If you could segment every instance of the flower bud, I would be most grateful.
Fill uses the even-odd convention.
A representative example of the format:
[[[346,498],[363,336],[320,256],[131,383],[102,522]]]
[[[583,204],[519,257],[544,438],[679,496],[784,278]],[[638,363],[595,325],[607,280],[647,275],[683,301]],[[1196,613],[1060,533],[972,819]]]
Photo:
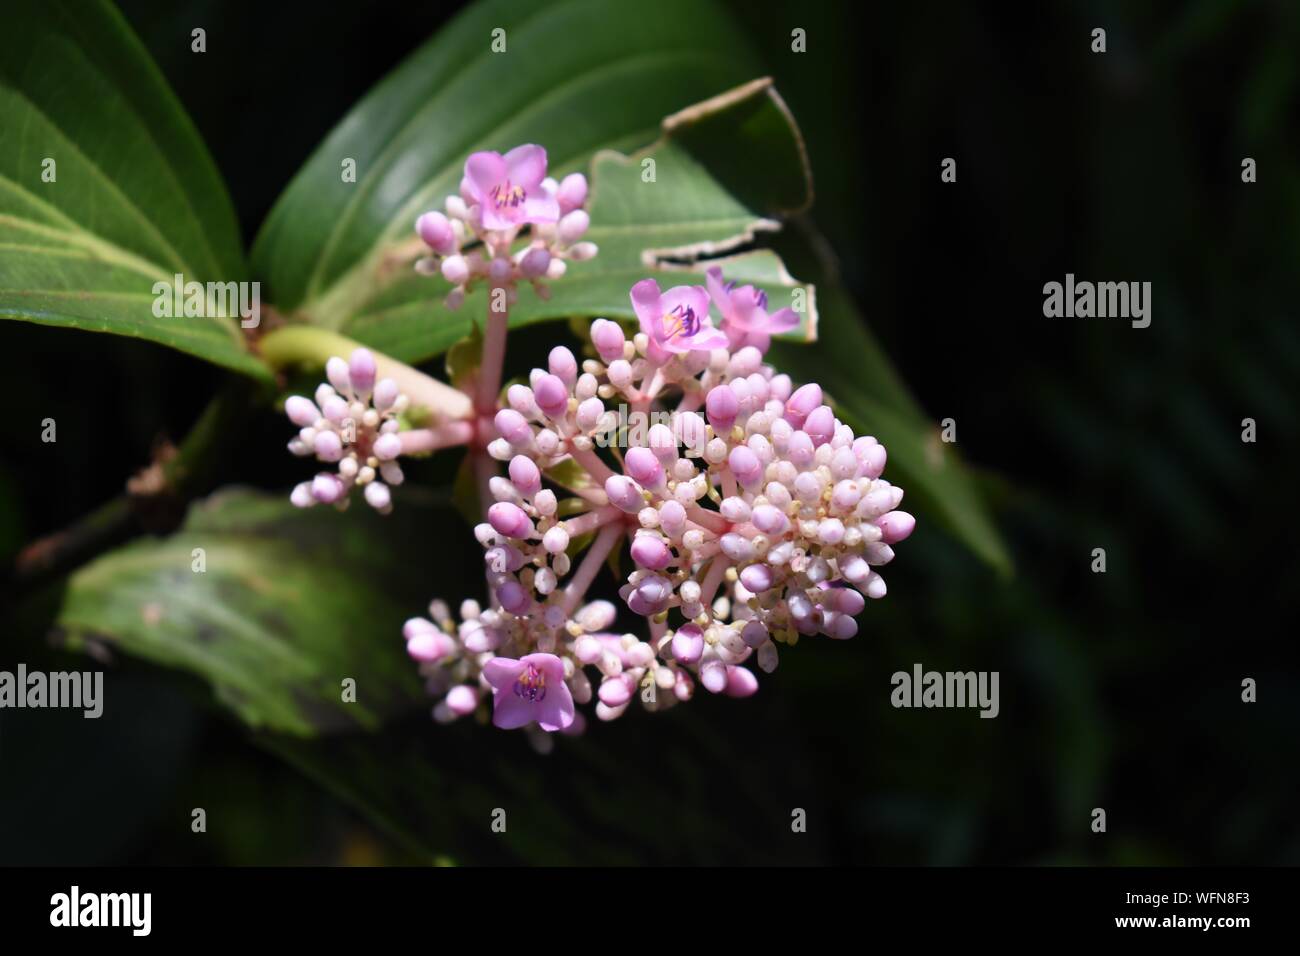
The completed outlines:
[[[560,182],[556,193],[556,197],[562,214],[565,214],[583,205],[586,201],[588,193],[588,184],[585,176],[580,173],[571,173]]]
[[[533,496],[541,487],[541,474],[536,464],[529,457],[522,455],[517,455],[512,458],[508,467],[508,472],[511,482],[518,493],[526,497]]]
[[[439,212],[434,211],[425,213],[418,218],[416,224],[416,231],[424,242],[440,255],[447,255],[456,250],[456,239],[454,231],[447,217]]]

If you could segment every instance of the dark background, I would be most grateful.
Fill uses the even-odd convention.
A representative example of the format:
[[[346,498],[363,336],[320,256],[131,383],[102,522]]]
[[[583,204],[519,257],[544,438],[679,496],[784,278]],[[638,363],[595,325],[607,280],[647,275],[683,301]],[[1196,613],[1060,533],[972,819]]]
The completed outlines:
[[[1299,6],[1285,2],[1153,4],[800,4],[734,1],[736,25],[761,52],[807,138],[819,198],[812,212],[868,322],[928,414],[956,419],[959,451],[978,470],[1014,556],[1016,576],[1002,580],[920,514],[921,526],[890,569],[890,598],[869,607],[852,644],[801,643],[751,702],[700,700],[659,718],[636,714],[593,730],[584,746],[620,754],[648,782],[636,788],[577,747],[540,759],[519,740],[469,726],[441,730],[418,716],[385,739],[332,742],[371,754],[376,773],[401,773],[384,749],[416,740],[482,803],[483,836],[460,840],[453,862],[1300,863],[1296,768],[1300,718],[1296,657],[1295,445],[1300,353],[1294,274],[1300,247]],[[0,712],[0,863],[405,863],[421,857],[373,812],[358,812],[214,710],[203,687],[124,660],[110,673],[110,695],[134,701],[99,720]],[[456,10],[431,4],[129,3],[122,7],[200,130],[231,190],[247,240],[306,156],[353,103]],[[216,370],[159,346],[6,322],[6,415],[0,417],[0,552],[66,525],[116,493],[161,435],[182,436],[221,379]],[[576,787],[611,787],[603,817],[575,822],[570,840],[505,840],[486,833],[494,775],[526,776],[539,805],[564,805]],[[912,666],[1001,671],[1001,715],[892,709],[886,675]],[[1041,286],[1069,272],[1081,279],[1153,282],[1153,325],[1140,331],[1122,320],[1044,319]],[[284,490],[301,475],[283,450],[283,422],[264,415],[240,444],[258,485]],[[38,465],[34,417],[59,420],[59,466]],[[46,653],[42,633],[15,633],[16,660]],[[189,833],[191,806],[221,808],[204,838]],[[675,820],[688,816],[710,829],[709,839],[686,838]],[[793,807],[808,809],[809,833],[788,833]],[[192,27],[207,28],[208,53],[188,52]],[[790,29],[808,30],[808,53],[790,53]],[[1109,53],[1089,52],[1094,26],[1107,28]],[[1107,809],[1108,833],[1091,833],[1091,808]],[[1257,159],[1258,183],[1241,183],[1242,157]],[[1090,573],[1092,548],[1106,548],[1108,573]],[[957,183],[940,183],[940,160],[957,159]],[[1258,704],[1240,701],[1242,678],[1258,681]],[[1240,441],[1242,418],[1257,420],[1258,443]],[[232,463],[227,480],[251,477]]]

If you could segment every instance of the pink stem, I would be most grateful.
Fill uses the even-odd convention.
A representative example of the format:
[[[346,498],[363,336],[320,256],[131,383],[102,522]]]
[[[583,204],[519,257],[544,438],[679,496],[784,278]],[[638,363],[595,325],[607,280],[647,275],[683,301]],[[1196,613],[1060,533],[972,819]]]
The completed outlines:
[[[621,522],[614,522],[604,525],[584,557],[565,590],[563,605],[566,613],[570,615],[581,600],[615,544],[622,535],[623,527]]]
[[[615,474],[592,449],[583,450],[571,447],[569,451],[574,460],[584,467],[595,481],[602,487],[607,479]]]
[[[491,309],[499,289],[503,295],[507,291],[501,286],[490,286],[489,291],[489,306],[486,330],[478,378],[478,384],[475,405],[476,410],[483,414],[494,413],[501,382],[508,326],[508,308],[498,312]]]
[[[697,505],[689,505],[686,510],[688,518],[705,528],[717,534],[724,534],[729,530],[730,524],[724,517],[715,512],[709,511]]]
[[[721,472],[723,492],[723,497],[730,497],[735,496],[737,487],[734,475],[728,467]]]
[[[566,531],[573,538],[594,530],[618,518],[622,514],[616,506],[606,505],[595,510],[566,520],[563,524]]]
[[[436,451],[444,448],[468,444],[473,435],[473,424],[468,421],[454,421],[428,428],[411,430],[399,433],[402,454],[407,454]]]
[[[723,578],[727,566],[727,562],[718,557],[713,559],[701,585],[701,592],[700,603],[706,607],[712,604],[717,590]]]
[[[497,463],[483,449],[476,449],[471,452],[480,505],[486,517],[487,510],[493,502],[493,498],[490,488],[490,479],[498,474]],[[496,595],[491,583],[491,571],[487,575],[487,585],[490,602],[494,608],[498,606]]]

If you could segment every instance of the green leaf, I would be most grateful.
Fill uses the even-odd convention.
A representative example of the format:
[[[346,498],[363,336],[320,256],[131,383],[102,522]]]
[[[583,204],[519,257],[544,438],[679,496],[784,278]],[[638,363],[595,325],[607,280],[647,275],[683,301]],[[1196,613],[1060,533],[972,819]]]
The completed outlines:
[[[392,715],[423,704],[416,668],[404,653],[400,627],[434,596],[426,567],[432,541],[471,539],[433,496],[401,495],[394,516],[383,517],[356,501],[346,515],[329,508],[296,509],[281,497],[233,488],[193,506],[182,529],[165,539],[140,541],[97,560],[71,575],[56,622],[74,645],[91,639],[158,664],[191,672],[211,683],[219,699],[249,725],[301,735],[358,727],[373,728]],[[356,702],[343,702],[343,680],[355,680]],[[464,590],[453,576],[439,585],[455,596]],[[195,548],[204,548],[205,572],[194,571]]]
[[[942,442],[936,422],[929,420],[899,378],[846,291],[835,282],[820,282],[818,342],[810,347],[795,347],[776,342],[771,353],[776,365],[799,381],[819,382],[833,402],[837,415],[861,434],[872,434],[888,447],[887,479],[905,488],[909,505],[922,523],[930,516],[1001,574],[1012,572],[1011,558],[969,471],[962,465],[951,444]]]
[[[117,11],[108,3],[64,0],[17,0],[7,5],[0,41],[0,317],[145,338],[252,375],[269,376],[267,369],[247,350],[237,321],[229,318],[154,316],[155,282],[187,281],[238,282],[247,276],[233,210],[218,173],[193,127],[146,52]]]
[[[607,731],[593,721],[584,737],[553,736],[554,751],[544,758],[531,751],[524,735],[478,725],[470,718],[446,728],[429,720],[404,723],[376,737],[351,736],[312,741],[259,733],[254,740],[338,797],[424,864],[447,858],[474,863],[526,863],[556,865],[626,865],[635,863],[764,864],[817,862],[821,842],[790,831],[788,810],[771,811],[771,795],[789,785],[799,758],[778,728],[734,721],[727,729],[716,725],[719,712],[700,714],[695,704],[670,714],[628,714]],[[716,800],[700,790],[699,767],[705,765],[729,785],[725,824],[720,826]],[[761,759],[737,747],[735,734],[761,734],[764,745]],[[505,832],[493,832],[492,809],[507,808]],[[664,825],[664,807],[672,807],[671,825]]]
[[[422,361],[451,347],[487,309],[481,290],[453,313],[442,306],[446,283],[415,275],[410,265],[422,250],[412,231],[415,217],[457,191],[465,159],[474,149],[504,149],[531,140],[547,147],[553,175],[584,168],[592,174],[591,239],[603,247],[597,259],[575,265],[545,303],[525,289],[512,313],[512,325],[577,315],[631,315],[627,289],[659,266],[659,256],[687,260],[735,247],[776,224],[769,216],[807,204],[810,186],[797,131],[766,81],[748,84],[725,99],[689,106],[752,77],[756,69],[735,25],[714,5],[693,0],[666,0],[650,18],[637,8],[587,0],[570,0],[543,6],[509,0],[475,4],[364,99],[328,138],[274,208],[254,248],[254,262],[270,281],[279,307],[307,321],[340,331],[407,362]],[[755,262],[737,265],[761,273],[777,305],[789,300],[792,282],[769,253],[759,253]],[[756,180],[744,159],[763,143],[766,181]],[[507,30],[508,53],[492,54],[488,37],[496,26]],[[341,183],[342,157],[357,159],[358,181]],[[641,182],[642,158],[656,159],[657,180]],[[619,155],[651,144],[651,154]],[[738,196],[725,187],[730,178],[738,182]]]

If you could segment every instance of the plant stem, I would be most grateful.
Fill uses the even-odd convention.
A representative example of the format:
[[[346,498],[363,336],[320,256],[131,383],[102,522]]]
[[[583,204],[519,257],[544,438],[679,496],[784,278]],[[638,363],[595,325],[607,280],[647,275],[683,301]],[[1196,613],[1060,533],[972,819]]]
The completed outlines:
[[[508,305],[497,311],[493,309],[493,301],[500,295],[504,302],[506,290],[499,286],[492,286],[489,290],[489,306],[476,392],[475,407],[480,414],[489,414],[495,412],[498,393],[501,385],[508,327]]]
[[[18,593],[27,593],[79,567],[108,550],[144,533],[166,533],[181,523],[188,501],[208,489],[218,466],[241,433],[243,419],[250,407],[250,381],[233,379],[211,401],[174,453],[153,463],[128,482],[128,492],[104,504],[70,526],[32,542],[16,557],[8,582]]]
[[[565,592],[563,605],[567,614],[571,615],[575,607],[581,600],[610,552],[623,532],[622,522],[612,522],[602,527],[567,586]]]
[[[353,350],[365,346],[330,330],[301,325],[292,325],[273,330],[260,340],[261,356],[277,369],[306,365],[321,367],[334,355],[347,359]],[[472,404],[468,396],[451,386],[372,349],[376,361],[378,378],[392,378],[415,405],[425,406],[444,419],[458,420],[470,417]]]
[[[431,428],[410,430],[397,433],[401,444],[401,453],[407,455],[415,453],[430,452],[450,447],[468,444],[472,438],[474,429],[472,423],[465,421],[453,421]]]

